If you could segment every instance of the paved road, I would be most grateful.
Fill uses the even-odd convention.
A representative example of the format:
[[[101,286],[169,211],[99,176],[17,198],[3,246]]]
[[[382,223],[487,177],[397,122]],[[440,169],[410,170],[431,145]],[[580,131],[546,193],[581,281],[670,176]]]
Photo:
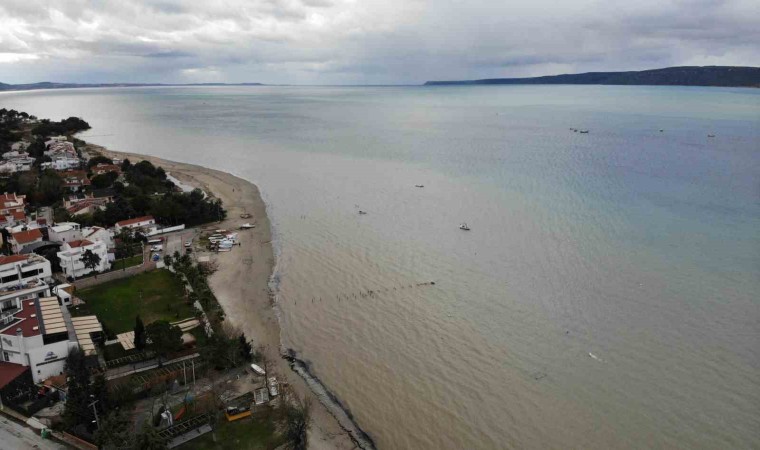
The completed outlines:
[[[6,449],[25,450],[43,449],[46,450],[65,450],[67,447],[50,440],[41,438],[39,434],[28,428],[11,421],[5,417],[0,417],[0,448]]]

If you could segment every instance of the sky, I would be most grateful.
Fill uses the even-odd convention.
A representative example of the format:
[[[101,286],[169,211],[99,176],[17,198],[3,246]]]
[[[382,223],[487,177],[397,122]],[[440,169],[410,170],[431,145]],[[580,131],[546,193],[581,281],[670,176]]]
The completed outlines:
[[[256,82],[276,84],[415,84],[429,80],[532,76],[593,71],[640,70],[680,65],[731,65],[760,66],[760,1],[754,0],[249,0],[0,0],[0,83],[28,83],[42,81],[90,83],[131,82],[135,83]]]

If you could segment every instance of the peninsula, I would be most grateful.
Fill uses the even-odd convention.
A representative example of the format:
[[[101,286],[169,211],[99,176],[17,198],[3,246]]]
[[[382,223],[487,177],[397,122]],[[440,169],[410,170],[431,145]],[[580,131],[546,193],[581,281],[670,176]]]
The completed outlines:
[[[722,66],[684,66],[640,71],[612,72],[592,72],[576,74],[568,74],[523,78],[502,78],[471,80],[447,81],[426,81],[425,86],[470,85],[565,84],[588,85],[655,85],[688,86],[741,87],[760,87],[760,67]]]

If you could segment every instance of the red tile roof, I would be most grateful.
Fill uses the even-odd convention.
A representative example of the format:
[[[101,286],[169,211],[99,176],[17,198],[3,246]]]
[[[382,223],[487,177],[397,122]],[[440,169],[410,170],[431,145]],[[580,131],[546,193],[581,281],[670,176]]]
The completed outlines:
[[[12,363],[6,362],[0,362],[0,388],[4,388],[6,386],[25,372],[30,367],[23,366],[19,364]]]
[[[7,264],[23,261],[26,261],[29,257],[29,255],[12,255],[10,256],[4,256],[0,257],[0,266]]]
[[[142,222],[145,222],[154,220],[155,219],[151,216],[144,216],[136,218],[130,219],[129,219],[116,222],[116,226],[117,225],[121,227],[130,225]]]
[[[34,241],[43,237],[39,229],[31,229],[33,230],[22,231],[17,233],[13,233],[12,237],[17,243],[22,244]]]
[[[38,316],[37,309],[35,305],[35,300],[27,300],[22,300],[22,308],[19,312],[15,314],[16,318],[21,320],[13,323],[3,330],[1,334],[8,335],[16,335],[19,328],[22,330],[23,337],[30,337],[40,335],[41,333],[39,321],[40,317]]]
[[[11,214],[14,219],[18,221],[21,221],[26,219],[26,214],[23,212],[25,211],[12,211]]]
[[[85,239],[81,240],[76,240],[68,242],[68,245],[72,248],[76,248],[94,244],[90,241]]]

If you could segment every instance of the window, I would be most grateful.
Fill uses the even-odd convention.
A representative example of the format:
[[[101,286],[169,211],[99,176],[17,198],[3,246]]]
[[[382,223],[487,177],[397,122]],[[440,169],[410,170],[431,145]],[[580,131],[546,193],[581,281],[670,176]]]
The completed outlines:
[[[3,351],[3,358],[5,362],[9,362],[10,361],[10,357],[8,352]]]
[[[15,281],[19,280],[18,279],[18,274],[15,274],[11,275],[5,276],[0,279],[1,282],[4,283]]]

